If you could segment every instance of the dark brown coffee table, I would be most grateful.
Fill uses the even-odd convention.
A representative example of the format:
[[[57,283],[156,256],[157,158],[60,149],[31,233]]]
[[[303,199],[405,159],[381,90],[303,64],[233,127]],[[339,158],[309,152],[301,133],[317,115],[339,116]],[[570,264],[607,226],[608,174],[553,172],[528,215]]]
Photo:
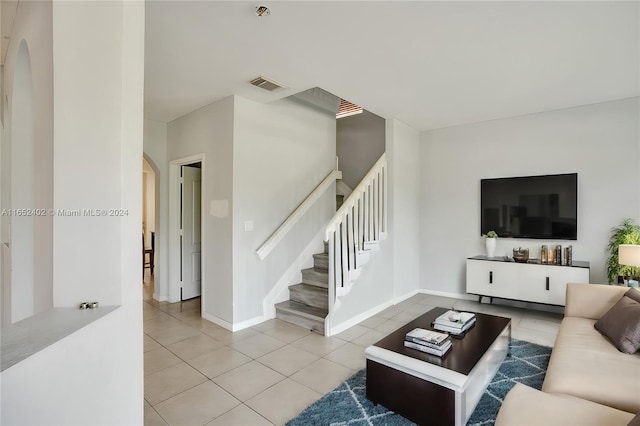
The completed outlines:
[[[412,321],[366,349],[366,392],[367,398],[421,425],[465,425],[483,393],[507,355],[511,332],[511,322],[509,318],[477,313],[475,326],[461,339],[452,338],[453,348],[442,358],[405,347],[403,343],[406,333],[417,327],[429,329],[433,321],[449,309],[435,308]]]

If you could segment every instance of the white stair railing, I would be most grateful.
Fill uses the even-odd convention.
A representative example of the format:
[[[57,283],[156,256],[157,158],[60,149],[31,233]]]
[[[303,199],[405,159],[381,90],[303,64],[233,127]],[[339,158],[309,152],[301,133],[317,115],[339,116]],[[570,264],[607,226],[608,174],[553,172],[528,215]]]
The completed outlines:
[[[330,304],[338,297],[345,295],[350,290],[353,278],[360,262],[360,255],[367,247],[367,243],[378,242],[387,229],[387,167],[385,154],[383,154],[345,201],[326,227],[326,238],[329,248],[329,280]]]

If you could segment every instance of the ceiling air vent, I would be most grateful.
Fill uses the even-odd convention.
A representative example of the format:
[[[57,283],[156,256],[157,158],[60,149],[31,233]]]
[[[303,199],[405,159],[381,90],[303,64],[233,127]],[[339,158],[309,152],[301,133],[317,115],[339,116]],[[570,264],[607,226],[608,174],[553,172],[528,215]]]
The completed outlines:
[[[286,87],[270,79],[263,76],[260,76],[250,81],[250,84],[268,91],[273,91],[281,89]]]

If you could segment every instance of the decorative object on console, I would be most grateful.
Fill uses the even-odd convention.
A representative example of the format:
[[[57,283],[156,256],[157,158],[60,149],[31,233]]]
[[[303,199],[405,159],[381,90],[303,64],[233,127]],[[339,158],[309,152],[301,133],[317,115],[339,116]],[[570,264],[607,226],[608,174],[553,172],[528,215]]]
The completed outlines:
[[[513,248],[513,257],[516,262],[522,263],[526,263],[529,259],[529,249],[522,249],[521,247],[517,248]]]
[[[540,260],[542,264],[547,264],[548,262],[548,248],[546,245],[542,245],[541,251]]]
[[[562,246],[560,245],[556,245],[556,265],[562,265]]]
[[[495,256],[495,252],[496,244],[498,236],[496,232],[492,230],[493,231],[489,231],[486,235],[486,239],[485,243],[487,252],[487,257],[491,258]]]
[[[570,245],[564,249],[564,262],[563,264],[567,266],[571,266],[572,264],[572,246]]]
[[[611,285],[621,281],[618,276],[636,276],[640,275],[640,268],[624,264],[619,261],[619,245],[640,245],[640,226],[634,224],[632,219],[628,218],[623,220],[620,226],[612,228],[612,232],[607,247],[607,251],[609,255],[607,259],[607,270],[608,280]]]

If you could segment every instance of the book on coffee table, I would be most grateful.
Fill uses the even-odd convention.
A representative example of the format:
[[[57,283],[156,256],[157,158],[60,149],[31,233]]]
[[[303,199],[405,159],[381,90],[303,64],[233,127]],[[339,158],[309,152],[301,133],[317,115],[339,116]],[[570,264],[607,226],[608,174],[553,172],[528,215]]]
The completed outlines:
[[[445,341],[441,348],[435,348],[428,345],[424,345],[417,343],[405,340],[404,342],[404,346],[413,349],[426,353],[434,355],[441,357],[443,356],[451,349],[452,345],[450,339]]]
[[[436,345],[440,345],[444,343],[449,337],[446,333],[442,333],[431,330],[420,328],[415,328],[406,334],[406,340],[415,341],[419,343],[423,342]]]
[[[467,331],[475,325],[476,319],[474,318],[468,322],[461,327],[454,327],[434,322],[432,325],[434,329],[448,333],[454,337],[463,336],[465,335]]]
[[[475,321],[475,314],[471,312],[461,312],[450,310],[437,317],[434,323],[439,325],[448,327],[456,329],[462,329],[466,327],[471,321]]]

